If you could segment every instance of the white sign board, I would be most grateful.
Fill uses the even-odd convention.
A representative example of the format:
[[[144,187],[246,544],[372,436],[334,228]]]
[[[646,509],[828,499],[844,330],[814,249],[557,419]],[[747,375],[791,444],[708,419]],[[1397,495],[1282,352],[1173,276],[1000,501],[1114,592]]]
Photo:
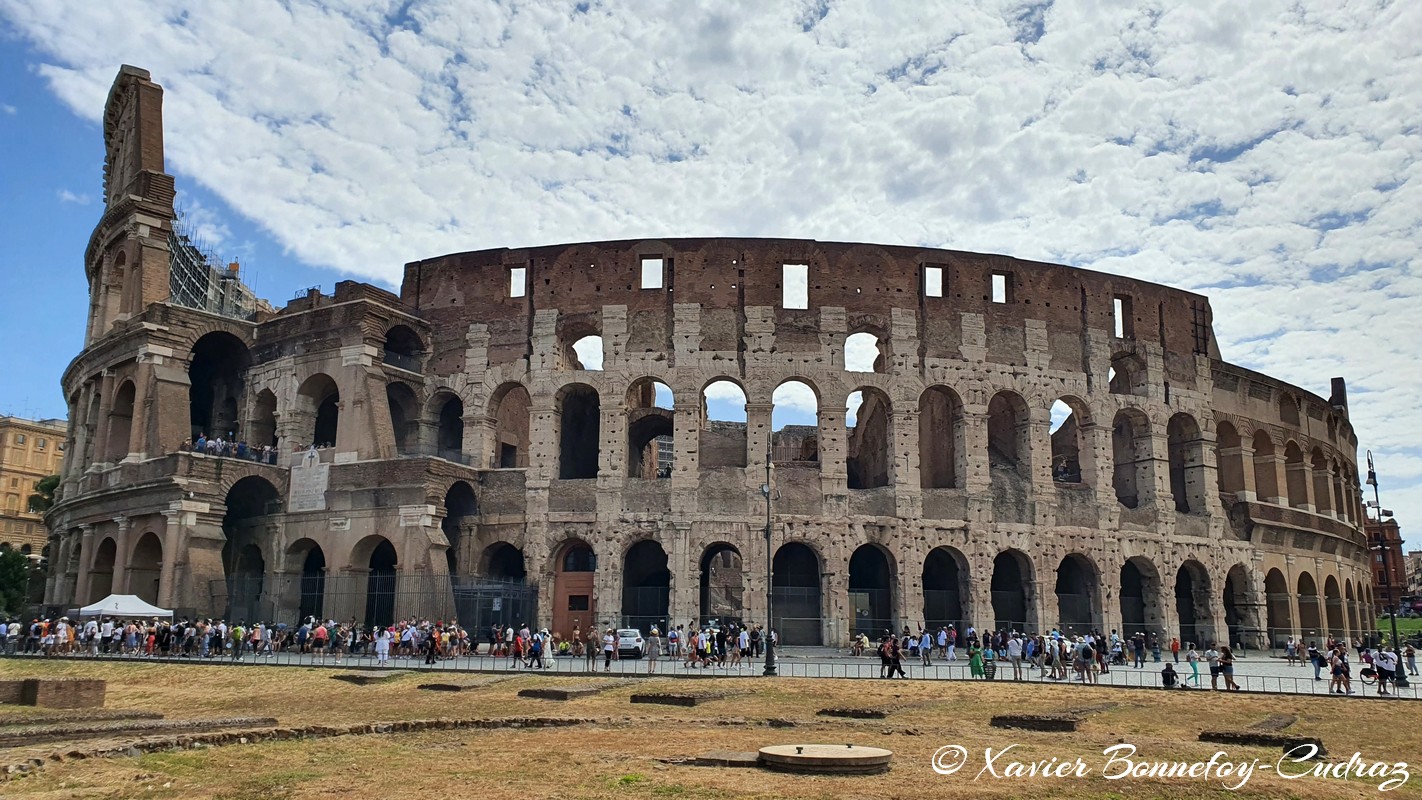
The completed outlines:
[[[330,465],[321,462],[318,453],[308,452],[303,457],[300,464],[291,468],[287,512],[323,511],[327,509],[326,496],[329,480]]]

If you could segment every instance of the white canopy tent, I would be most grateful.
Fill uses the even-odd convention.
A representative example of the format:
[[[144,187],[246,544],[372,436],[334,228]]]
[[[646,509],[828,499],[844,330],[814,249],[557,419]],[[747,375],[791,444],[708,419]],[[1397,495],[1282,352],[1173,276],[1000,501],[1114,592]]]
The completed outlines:
[[[135,595],[112,594],[98,602],[79,609],[78,617],[106,616],[130,618],[172,617],[174,612],[151,605]]]

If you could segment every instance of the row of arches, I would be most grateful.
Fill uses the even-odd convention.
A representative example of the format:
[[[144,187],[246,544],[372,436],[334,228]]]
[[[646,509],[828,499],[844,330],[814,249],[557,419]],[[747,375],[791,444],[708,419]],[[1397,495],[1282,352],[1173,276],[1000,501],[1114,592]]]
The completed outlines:
[[[1279,443],[1266,429],[1257,430],[1246,440],[1232,422],[1222,420],[1217,424],[1218,482],[1221,494],[1229,499],[1254,499],[1335,516],[1357,526],[1363,521],[1356,468],[1337,455],[1329,456],[1320,445],[1306,451],[1292,438]]]

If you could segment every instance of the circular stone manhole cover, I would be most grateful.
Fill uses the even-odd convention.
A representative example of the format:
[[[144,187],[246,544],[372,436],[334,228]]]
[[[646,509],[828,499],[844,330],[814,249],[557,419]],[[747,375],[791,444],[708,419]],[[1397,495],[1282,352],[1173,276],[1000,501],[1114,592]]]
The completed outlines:
[[[802,745],[779,745],[762,748],[759,752],[759,759],[763,766],[780,771],[800,773],[839,774],[864,774],[888,771],[893,752],[882,748],[847,745],[806,744]]]

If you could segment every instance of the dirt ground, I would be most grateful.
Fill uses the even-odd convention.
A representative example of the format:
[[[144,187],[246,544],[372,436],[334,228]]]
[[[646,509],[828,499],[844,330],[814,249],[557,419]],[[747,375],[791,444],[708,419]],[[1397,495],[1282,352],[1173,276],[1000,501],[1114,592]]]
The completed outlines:
[[[1279,749],[1198,743],[1201,730],[1240,730],[1280,714],[1298,717],[1286,733],[1323,739],[1333,764],[1345,764],[1356,750],[1365,763],[1422,760],[1415,733],[1419,709],[1413,703],[1336,698],[1124,690],[993,683],[803,679],[657,679],[621,684],[597,678],[413,673],[387,683],[361,687],[332,679],[333,669],[17,661],[0,662],[0,677],[102,677],[108,681],[107,708],[160,712],[169,720],[268,715],[284,726],[448,718],[558,717],[596,720],[571,728],[440,731],[256,743],[48,763],[41,769],[0,782],[0,798],[160,798],[469,797],[684,798],[997,797],[1270,797],[1326,798],[1378,796],[1383,777],[1285,779],[1276,772]],[[892,749],[895,762],[887,775],[849,777],[796,776],[749,769],[700,767],[674,763],[714,750],[753,751],[764,745],[802,743],[848,743]],[[1136,746],[1135,762],[1208,762],[1217,752],[1225,762],[1258,762],[1247,783],[1235,790],[1239,776],[1107,778],[1125,767],[1102,752],[1121,743]],[[1090,707],[1079,732],[1043,733],[990,728],[994,714],[1058,712]],[[1085,777],[996,776],[986,771],[986,748],[997,750],[1016,745],[991,763],[1000,776],[1015,762],[1082,760]],[[122,737],[0,749],[0,766],[71,750],[132,742]],[[517,698],[519,688],[570,685],[611,686],[597,695],[561,702]],[[634,691],[724,696],[691,708],[629,703]],[[967,748],[965,766],[947,777],[931,769],[935,753],[948,744]],[[816,716],[822,707],[888,710],[885,720],[840,720]],[[0,705],[0,726],[53,712]],[[1422,797],[1421,774],[1383,796]],[[458,683],[476,687],[456,694],[419,690],[425,682]],[[795,722],[794,727],[768,727],[769,719]],[[1311,767],[1285,764],[1291,775]]]

